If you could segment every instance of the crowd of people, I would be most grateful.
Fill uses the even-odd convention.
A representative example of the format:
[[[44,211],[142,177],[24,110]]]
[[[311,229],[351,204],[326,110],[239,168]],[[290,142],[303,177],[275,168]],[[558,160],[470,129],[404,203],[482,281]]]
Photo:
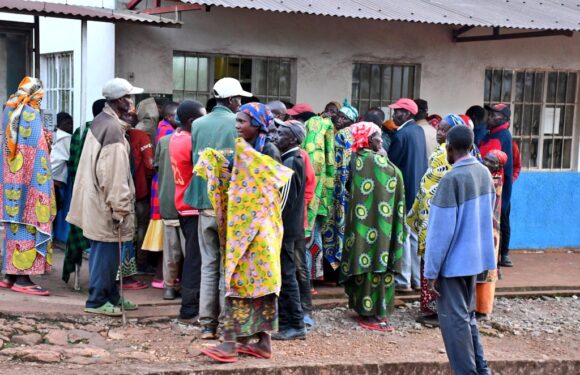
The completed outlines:
[[[180,322],[201,326],[203,339],[222,339],[220,344],[201,351],[218,362],[235,362],[240,354],[270,359],[272,352],[271,340],[304,339],[316,323],[312,317],[313,280],[326,280],[343,286],[360,327],[377,331],[393,331],[389,320],[396,292],[421,291],[421,310],[417,320],[425,325],[440,326],[451,365],[457,373],[489,373],[477,331],[476,318],[485,319],[492,313],[496,279],[500,277],[499,266],[509,267],[509,221],[511,188],[519,173],[519,152],[509,133],[510,107],[504,104],[470,107],[465,114],[430,115],[427,100],[402,98],[389,105],[390,120],[381,108],[372,108],[362,115],[347,101],[331,101],[318,114],[308,103],[260,102],[234,78],[222,78],[213,85],[213,98],[205,105],[191,99],[176,103],[147,98],[134,107],[133,97],[144,92],[120,77],[107,82],[92,108],[94,119],[73,131],[72,116],[60,112],[55,136],[44,128],[39,111],[44,89],[38,79],[26,77],[3,108],[3,150],[1,190],[2,218],[5,228],[2,288],[33,295],[49,295],[49,291],[29,278],[50,271],[52,260],[52,225],[58,215],[69,223],[62,280],[67,281],[88,251],[90,279],[85,312],[116,317],[139,306],[120,296],[119,290],[148,288],[147,284],[133,277],[140,272],[154,273],[152,287],[163,288],[163,298],[170,300],[181,296]]]

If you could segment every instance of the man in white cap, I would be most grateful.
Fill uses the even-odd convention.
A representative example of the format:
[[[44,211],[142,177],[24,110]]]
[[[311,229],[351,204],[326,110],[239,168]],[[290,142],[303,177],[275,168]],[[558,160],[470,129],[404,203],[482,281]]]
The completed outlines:
[[[130,125],[122,120],[133,106],[132,95],[142,93],[144,89],[133,87],[126,79],[114,78],[105,84],[102,93],[107,101],[102,112],[95,117],[86,138],[80,159],[75,180],[71,205],[66,221],[81,228],[84,236],[90,240],[91,244],[89,263],[90,278],[89,283],[89,296],[85,305],[85,312],[114,316],[121,316],[121,302],[127,310],[134,310],[138,306],[126,300],[121,301],[116,281],[116,277],[119,267],[118,243],[119,233],[122,241],[132,241],[135,233],[135,190],[131,173],[129,157],[130,147],[125,134]]]
[[[206,180],[194,175],[184,197],[184,202],[199,210],[198,232],[202,266],[200,290],[187,291],[182,289],[182,295],[191,293],[199,295],[199,320],[202,326],[202,339],[213,339],[217,338],[218,319],[224,298],[223,293],[224,288],[219,288],[223,281],[223,269],[221,269],[222,260],[220,254],[220,245],[217,229],[217,222],[208,196]],[[200,153],[208,147],[220,151],[229,159],[233,156],[235,140],[237,133],[235,127],[236,113],[241,105],[241,97],[252,97],[251,93],[244,90],[239,81],[233,78],[227,77],[217,81],[213,88],[213,93],[217,103],[209,114],[198,119],[193,122],[191,131],[192,145],[192,167],[197,163]]]

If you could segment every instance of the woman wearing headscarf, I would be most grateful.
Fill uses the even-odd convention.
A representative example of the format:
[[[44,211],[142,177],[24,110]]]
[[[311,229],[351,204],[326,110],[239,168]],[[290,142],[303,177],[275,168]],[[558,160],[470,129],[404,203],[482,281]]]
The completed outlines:
[[[270,358],[272,350],[269,332],[278,329],[278,310],[277,301],[281,286],[280,252],[282,243],[282,189],[290,180],[292,171],[279,163],[279,151],[266,137],[268,126],[273,119],[270,110],[260,103],[249,103],[242,106],[237,114],[236,127],[241,138],[236,139],[235,152],[230,174],[227,160],[215,150],[206,148],[195,167],[195,173],[208,180],[208,193],[215,211],[220,235],[225,235],[224,263],[225,291],[226,296],[224,313],[223,342],[215,347],[203,349],[202,353],[219,362],[236,362],[239,352],[261,358]]]
[[[490,170],[494,184],[496,197],[494,206],[493,217],[493,226],[494,248],[497,263],[500,245],[500,228],[501,206],[501,199],[503,183],[503,168],[508,158],[506,154],[500,150],[491,150],[485,157],[483,161],[484,165]],[[485,271],[477,277],[476,294],[476,308],[475,306],[476,317],[481,320],[487,320],[492,312],[495,294],[496,281],[500,278],[499,269]]]
[[[56,211],[53,183],[50,171],[50,136],[43,126],[40,111],[40,104],[44,93],[41,81],[36,78],[26,77],[20,82],[18,91],[9,98],[4,110],[2,123],[4,124],[3,159],[0,165],[0,205],[5,231],[3,265],[4,278],[0,282],[0,288],[10,288],[16,292],[34,295],[49,295],[49,291],[31,281],[30,275],[42,275],[51,270],[52,260],[52,224]]]
[[[353,141],[352,145],[353,159],[349,184],[350,201],[346,217],[345,244],[340,266],[340,275],[339,282],[345,286],[345,290],[349,297],[349,306],[359,314],[357,320],[362,328],[381,331],[392,331],[387,319],[393,309],[395,281],[395,274],[400,272],[405,234],[405,217],[404,188],[401,172],[389,160],[382,148],[381,130],[375,123],[361,122],[351,126]]]
[[[438,324],[436,305],[436,300],[437,296],[431,292],[423,275],[424,262],[423,258],[425,254],[428,219],[431,199],[435,195],[440,180],[451,170],[451,166],[447,160],[446,144],[445,144],[448,131],[453,127],[459,125],[466,125],[462,118],[454,114],[449,114],[440,122],[437,128],[437,141],[439,145],[430,156],[427,170],[421,181],[419,190],[407,217],[407,223],[412,231],[418,234],[418,255],[422,258],[420,271],[421,279],[421,296],[420,300],[422,316],[417,319],[418,322],[435,326]]]
[[[357,120],[358,116],[358,110],[349,103],[347,99],[345,99],[336,116],[333,120],[334,125],[337,132],[353,124]]]

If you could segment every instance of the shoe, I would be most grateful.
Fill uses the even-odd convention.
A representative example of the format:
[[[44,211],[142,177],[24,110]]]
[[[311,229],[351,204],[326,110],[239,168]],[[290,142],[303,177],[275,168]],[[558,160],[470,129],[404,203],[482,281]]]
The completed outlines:
[[[476,312],[475,315],[477,321],[481,321],[482,322],[491,320],[489,314],[487,314]]]
[[[177,298],[177,292],[174,288],[170,287],[165,287],[164,290],[163,299],[166,300],[173,300]]]
[[[298,339],[303,340],[306,338],[306,329],[304,328],[299,329],[293,328],[290,328],[283,330],[276,333],[272,334],[271,338],[274,340],[286,341],[290,340],[294,340]]]
[[[307,331],[308,330],[313,329],[315,326],[315,322],[311,316],[307,314],[305,314],[303,320]]]
[[[182,324],[194,326],[198,326],[200,325],[199,320],[199,316],[197,315],[191,318],[183,318],[181,317],[177,318],[177,321]]]
[[[506,255],[501,257],[500,266],[505,267],[513,267],[513,264],[509,255]]]
[[[214,340],[218,338],[216,330],[212,328],[208,327],[204,327],[202,330],[202,332],[200,338],[204,340]]]
[[[434,328],[435,327],[439,327],[439,323],[438,316],[437,314],[432,314],[428,315],[423,315],[416,318],[416,322],[417,322],[425,326]]]
[[[121,308],[121,302],[123,306],[123,307],[125,311],[131,311],[136,310],[138,309],[138,305],[129,301],[125,299],[123,300],[119,300],[116,307]]]
[[[91,308],[85,307],[84,311],[88,313],[104,315],[109,316],[121,316],[122,312],[120,308],[111,304],[110,302],[107,302],[101,306],[97,308]]]

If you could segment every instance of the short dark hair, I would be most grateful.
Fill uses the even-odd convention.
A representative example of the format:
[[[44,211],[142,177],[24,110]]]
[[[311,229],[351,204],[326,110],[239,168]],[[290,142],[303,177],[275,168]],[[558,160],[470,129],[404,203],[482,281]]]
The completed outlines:
[[[62,123],[68,120],[71,121],[73,121],[73,119],[71,115],[65,112],[59,112],[57,115],[57,125]]]
[[[95,117],[103,111],[106,101],[107,103],[106,99],[99,99],[94,102],[93,101],[92,110],[93,117]]]
[[[372,122],[379,126],[380,127],[384,123],[386,115],[382,109],[378,107],[371,107],[365,114],[362,119],[363,121],[367,121]]]
[[[447,134],[447,142],[454,150],[462,152],[469,152],[473,146],[474,138],[474,133],[469,127],[461,125],[456,125],[451,128]]]
[[[162,117],[164,118],[166,116],[170,114],[172,114],[173,110],[179,107],[179,104],[175,102],[171,101],[167,102],[163,105],[162,113]]]
[[[466,112],[466,115],[471,118],[472,122],[473,121],[474,125],[477,125],[483,121],[485,117],[486,112],[484,108],[478,105],[473,105],[475,106],[471,106]]]
[[[414,102],[417,104],[418,110],[417,114],[414,117],[415,120],[422,120],[427,118],[428,114],[428,103],[426,100],[420,99],[414,99]]]
[[[185,100],[177,107],[177,115],[181,123],[184,123],[190,119],[195,119],[201,116],[201,111],[204,105],[199,102],[194,100]]]

